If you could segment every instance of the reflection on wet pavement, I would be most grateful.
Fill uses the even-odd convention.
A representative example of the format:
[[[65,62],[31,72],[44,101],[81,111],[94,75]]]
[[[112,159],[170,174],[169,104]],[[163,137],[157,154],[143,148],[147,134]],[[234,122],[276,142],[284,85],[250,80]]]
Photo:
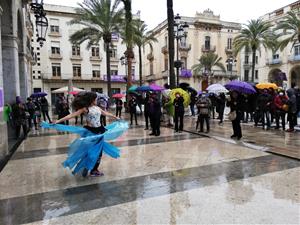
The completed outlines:
[[[122,137],[112,143],[121,148],[121,158],[116,160],[104,156],[100,169],[106,173],[104,177],[97,178],[74,176],[60,165],[66,156],[68,143],[77,136],[71,134],[57,135],[53,132],[42,131],[40,136],[31,136],[21,145],[12,159],[0,174],[0,224],[19,224],[23,223],[36,224],[199,224],[234,223],[295,224],[299,223],[300,191],[300,161],[266,153],[272,146],[263,145],[257,140],[251,141],[246,130],[243,142],[238,143],[226,137],[232,131],[225,125],[220,129],[214,128],[210,138],[189,133],[174,134],[172,129],[162,128],[162,137],[149,136],[142,126],[132,128]],[[293,146],[293,138],[278,147],[286,147],[290,145],[297,149],[298,142]]]

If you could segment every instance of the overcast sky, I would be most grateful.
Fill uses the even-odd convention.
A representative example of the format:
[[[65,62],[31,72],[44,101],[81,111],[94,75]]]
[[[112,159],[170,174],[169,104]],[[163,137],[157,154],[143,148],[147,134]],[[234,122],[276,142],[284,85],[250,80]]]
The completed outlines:
[[[255,19],[265,14],[273,11],[284,6],[296,1],[297,0],[173,0],[174,8],[174,14],[178,13],[183,16],[195,16],[196,11],[201,12],[209,7],[216,15],[221,15],[221,20],[244,23],[250,19]],[[141,12],[141,19],[147,23],[149,28],[153,28],[161,22],[167,18],[166,0],[132,0],[132,5],[133,13],[136,13],[139,9]],[[77,6],[77,2],[82,2],[79,0],[44,0],[45,3],[60,5]]]

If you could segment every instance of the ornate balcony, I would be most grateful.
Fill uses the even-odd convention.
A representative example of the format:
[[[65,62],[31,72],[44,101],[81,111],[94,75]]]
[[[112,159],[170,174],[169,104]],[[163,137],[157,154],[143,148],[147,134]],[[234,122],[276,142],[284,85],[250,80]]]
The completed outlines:
[[[237,70],[229,71],[225,71],[225,72],[221,70],[213,70],[213,76],[226,77],[234,77],[238,76]]]
[[[179,50],[182,51],[190,51],[191,49],[191,44],[179,44]]]
[[[70,58],[72,60],[77,61],[81,61],[82,59],[82,52],[81,52],[77,55],[73,55],[71,51]]]
[[[208,46],[202,45],[202,52],[206,53],[211,52],[215,52],[216,50],[216,46]]]
[[[90,61],[98,61],[98,62],[102,61],[102,56],[101,55],[97,56],[93,56],[91,55],[90,57]]]
[[[225,53],[228,54],[232,54],[233,53],[233,49],[228,47],[225,47]]]
[[[282,60],[278,58],[279,59],[269,59],[266,61],[266,65],[269,66],[278,65],[282,64]]]
[[[293,55],[289,57],[289,62],[292,63],[299,63],[300,61],[300,55]]]

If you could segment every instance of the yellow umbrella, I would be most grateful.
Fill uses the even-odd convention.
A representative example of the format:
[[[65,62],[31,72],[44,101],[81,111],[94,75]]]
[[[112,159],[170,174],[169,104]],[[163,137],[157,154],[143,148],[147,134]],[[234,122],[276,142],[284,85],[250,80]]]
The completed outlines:
[[[172,103],[176,97],[175,95],[178,93],[183,97],[184,101],[184,106],[187,107],[188,107],[188,106],[190,103],[190,95],[188,94],[189,93],[180,88],[175,88],[177,89],[172,89],[170,93],[170,96]]]
[[[268,88],[278,89],[278,86],[274,83],[260,83],[255,86],[259,89],[270,89]]]

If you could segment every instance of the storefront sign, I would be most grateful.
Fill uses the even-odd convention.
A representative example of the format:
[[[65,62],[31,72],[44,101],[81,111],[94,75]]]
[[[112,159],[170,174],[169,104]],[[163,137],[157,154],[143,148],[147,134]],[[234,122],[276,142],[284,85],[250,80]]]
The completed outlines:
[[[0,112],[3,111],[4,103],[3,89],[0,88]]]

